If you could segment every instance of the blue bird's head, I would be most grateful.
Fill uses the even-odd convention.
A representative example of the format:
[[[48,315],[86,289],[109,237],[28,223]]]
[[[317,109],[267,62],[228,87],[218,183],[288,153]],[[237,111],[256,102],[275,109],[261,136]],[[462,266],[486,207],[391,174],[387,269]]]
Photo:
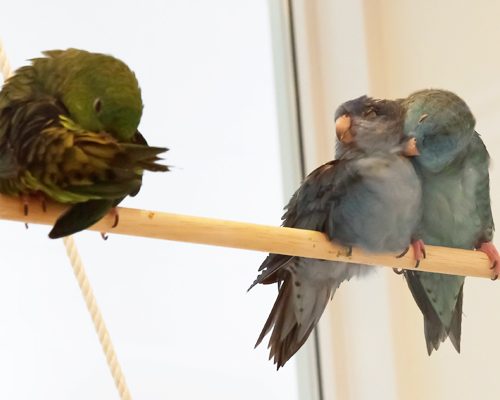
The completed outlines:
[[[421,155],[413,160],[420,170],[431,173],[439,173],[451,165],[464,154],[465,149],[474,135],[475,120],[470,110],[464,101],[454,94],[443,90],[424,90],[412,94],[401,102],[406,111],[404,122],[404,134],[408,137],[414,137]]]
[[[337,157],[341,156],[348,151],[362,151],[363,153],[384,152],[395,152],[402,151],[408,139],[404,137],[403,133],[404,121],[404,109],[399,101],[373,99],[367,96],[363,96],[346,102],[337,108],[335,115],[337,139]]]

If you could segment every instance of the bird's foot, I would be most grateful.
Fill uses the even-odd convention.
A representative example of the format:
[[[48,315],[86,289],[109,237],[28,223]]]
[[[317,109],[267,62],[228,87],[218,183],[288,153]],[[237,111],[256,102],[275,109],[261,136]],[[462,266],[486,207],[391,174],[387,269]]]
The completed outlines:
[[[421,261],[421,260],[426,258],[425,244],[424,244],[423,240],[420,239],[412,241],[411,245],[413,249],[414,253],[414,259],[416,260],[416,264],[414,268],[418,268]]]
[[[119,214],[118,209],[117,207],[113,207],[110,211],[109,213],[113,218],[114,216],[114,222],[112,226],[112,228],[114,228],[118,226],[119,220]]]
[[[118,226],[119,220],[119,215],[118,208],[116,207],[114,207],[110,210],[109,215],[114,218],[114,221],[112,227],[111,226],[112,229]],[[106,232],[101,232],[100,234],[103,240],[108,240],[108,236],[109,237]]]
[[[415,261],[416,259],[416,264],[414,268],[418,268],[421,260],[426,258],[426,254],[424,242],[421,240],[415,240],[411,242],[411,246],[413,249],[414,255]],[[395,257],[397,258],[401,258],[405,256],[408,252],[410,247],[409,245],[402,253]],[[393,268],[393,270],[396,274],[400,275],[403,273],[403,269],[401,269]]]
[[[23,213],[26,218],[29,214],[30,201],[34,200],[39,201],[41,205],[43,212],[47,211],[46,199],[44,193],[40,192],[37,192],[33,194],[22,194],[21,197],[22,202],[23,206]],[[27,222],[25,222],[25,226],[27,230],[29,226]]]
[[[337,257],[351,257],[352,255],[352,246],[343,246],[343,248],[339,249],[337,252]]]
[[[405,256],[408,252],[410,247],[408,245],[405,250],[402,250],[404,251],[400,254],[395,257],[397,258],[401,258]]]
[[[404,251],[400,254],[395,257],[397,258],[401,258],[405,256],[408,252],[410,247],[408,245]],[[403,269],[393,268],[393,272],[399,275],[403,274],[404,270]]]
[[[29,213],[29,204],[30,196],[27,194],[22,194],[21,197],[22,202],[23,206],[23,213],[25,217],[27,217]],[[28,229],[29,227],[27,222],[25,222],[25,228]]]
[[[41,192],[37,192],[35,195],[35,198],[40,202],[42,210],[45,214],[47,211],[47,205],[46,198],[45,194]]]
[[[493,272],[492,280],[496,280],[500,273],[500,255],[497,250],[494,244],[490,241],[488,242],[483,242],[477,250],[484,252],[488,257],[492,264],[490,268]]]
[[[347,246],[346,248],[346,252],[345,256],[347,257],[351,257],[352,255],[352,246]]]

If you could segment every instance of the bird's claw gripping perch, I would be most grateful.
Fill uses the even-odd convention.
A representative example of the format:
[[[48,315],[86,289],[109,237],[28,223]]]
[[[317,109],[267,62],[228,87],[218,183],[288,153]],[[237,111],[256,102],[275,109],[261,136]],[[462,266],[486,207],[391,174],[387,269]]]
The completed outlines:
[[[490,269],[495,273],[491,279],[496,281],[500,273],[500,255],[497,250],[494,244],[490,241],[488,242],[483,242],[478,249],[480,251],[485,253],[488,257],[491,263],[492,263]]]
[[[110,212],[110,215],[113,216],[114,216],[114,222],[112,226],[112,228],[116,228],[118,226],[119,222],[119,213],[117,207],[113,207]]]
[[[400,254],[395,257],[397,258],[401,258],[405,256],[409,250],[409,246],[407,246],[404,251]]]
[[[417,240],[412,241],[411,245],[413,249],[414,253],[414,257],[417,262],[414,268],[418,268],[420,264],[421,260],[426,258],[425,244],[424,244],[423,240],[419,239]]]
[[[23,214],[26,218],[28,216],[29,212],[29,195],[22,195],[21,198],[22,198],[23,206]],[[29,227],[28,223],[26,221],[25,223],[25,228],[28,229]]]
[[[34,193],[36,194],[23,194],[21,197],[23,205],[23,213],[26,218],[29,214],[29,209],[30,201],[33,199],[40,201],[41,206],[44,213],[47,212],[47,208],[46,199],[43,193],[39,192]],[[27,222],[25,222],[25,227],[27,230],[29,226]]]
[[[424,244],[423,240],[418,239],[420,240],[416,240],[412,241],[411,246],[413,249],[414,253],[414,257],[416,261],[416,266],[415,264],[414,268],[418,268],[421,260],[426,258],[425,244]],[[401,258],[405,256],[408,252],[410,247],[409,245],[402,253],[395,257],[397,258]],[[401,269],[393,268],[393,270],[396,274],[400,275],[403,273],[403,269]]]
[[[119,223],[119,213],[117,207],[113,207],[109,212],[110,216],[114,217],[114,221],[112,226],[111,227],[112,229],[117,227]],[[108,240],[109,237],[107,233],[105,232],[101,232],[100,234],[103,240]]]
[[[353,256],[352,255],[352,246],[347,246],[346,252],[346,256],[349,257]]]
[[[396,258],[401,258],[405,256],[409,250],[409,246],[407,246],[403,251],[402,253],[396,256]],[[399,268],[393,268],[393,272],[399,275],[403,274],[404,270],[402,268],[398,269]]]

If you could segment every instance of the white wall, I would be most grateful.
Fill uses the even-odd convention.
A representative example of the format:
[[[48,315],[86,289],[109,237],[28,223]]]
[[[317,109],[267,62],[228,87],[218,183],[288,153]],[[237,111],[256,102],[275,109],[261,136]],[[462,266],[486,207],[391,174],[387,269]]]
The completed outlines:
[[[140,128],[151,144],[169,146],[167,162],[175,167],[169,174],[147,174],[141,194],[122,203],[126,206],[278,225],[283,203],[268,13],[266,1],[223,0],[211,1],[87,1],[83,2],[53,1],[7,2],[0,13],[1,34],[13,67],[19,67],[45,49],[75,47],[110,53],[126,61],[136,72],[142,87],[145,109]],[[134,399],[252,399],[257,398],[296,399],[295,367],[293,361],[276,374],[264,345],[253,351],[254,343],[276,296],[275,288],[257,288],[246,294],[264,254],[112,235],[106,243],[95,233],[77,234],[78,243]],[[1,222],[2,261],[0,265],[0,399],[111,399],[117,396],[89,318],[64,253],[62,242],[47,239],[48,227],[31,226],[26,232],[22,224]]]
[[[477,129],[486,144],[492,159],[490,176],[492,204],[497,225],[500,220],[500,173],[499,166],[500,152],[498,131],[500,124],[500,28],[498,22],[500,3],[487,1],[469,2],[464,1],[418,2],[385,0],[378,2],[365,1],[366,36],[368,45],[371,91],[374,95],[391,98],[405,96],[418,89],[432,87],[449,89],[456,92],[469,104],[477,120]],[[426,355],[421,318],[409,292],[397,276],[391,276],[390,280],[395,346],[394,353],[398,372],[397,377],[399,398],[452,400],[477,398],[484,400],[500,398],[500,386],[496,369],[500,354],[500,349],[495,343],[500,334],[500,314],[495,310],[500,301],[499,284],[480,278],[467,278],[464,290],[464,311],[462,327],[462,353],[457,355],[448,341],[439,351],[430,357]],[[500,244],[497,233],[496,245]]]
[[[500,3],[488,1],[471,2],[465,1],[356,0],[348,2],[338,0],[295,0],[301,32],[301,90],[304,95],[308,170],[333,157],[333,114],[336,106],[345,100],[364,94],[388,98],[403,97],[416,90],[431,87],[453,90],[468,102],[477,119],[477,128],[487,145],[492,158],[491,176],[491,197],[497,224],[500,219],[500,194],[499,177],[500,141],[497,131],[500,124]],[[500,313],[495,309],[500,302],[499,284],[483,279],[469,278],[465,284],[462,348],[462,354],[456,354],[448,342],[429,358],[426,352],[421,314],[414,302],[404,281],[389,270],[383,269],[374,278],[347,284],[338,291],[321,324],[325,391],[327,399],[426,399],[433,400],[498,399],[500,395],[497,367],[500,351],[497,341],[500,334]]]

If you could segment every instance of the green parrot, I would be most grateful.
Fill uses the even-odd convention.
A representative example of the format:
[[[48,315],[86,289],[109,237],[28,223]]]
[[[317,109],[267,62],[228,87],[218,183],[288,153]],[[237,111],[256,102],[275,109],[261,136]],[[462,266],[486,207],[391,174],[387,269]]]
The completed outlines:
[[[12,77],[6,80],[0,93],[0,193],[23,198],[27,215],[29,197],[48,198],[71,205],[57,220],[48,237],[55,238],[66,236],[87,228],[95,223],[112,210],[128,195],[133,196],[140,190],[143,171],[168,171],[168,166],[157,163],[159,154],[166,152],[166,148],[150,147],[137,129],[141,118],[143,107],[139,85],[133,72],[121,61],[111,56],[75,49],[44,51],[44,57],[33,59],[30,65],[19,68]]]
[[[404,131],[407,136],[415,138],[421,155],[411,159],[422,182],[423,204],[423,218],[420,230],[422,239],[428,244],[468,249],[477,249],[486,253],[491,261],[495,278],[500,271],[500,257],[492,241],[494,227],[490,204],[489,185],[489,156],[485,146],[479,135],[475,130],[475,120],[469,108],[464,101],[454,94],[443,90],[423,90],[413,94],[400,102],[406,110]],[[424,332],[429,356],[448,336],[457,352],[460,352],[461,327],[464,277],[404,270],[404,274],[411,292],[424,317]]]

